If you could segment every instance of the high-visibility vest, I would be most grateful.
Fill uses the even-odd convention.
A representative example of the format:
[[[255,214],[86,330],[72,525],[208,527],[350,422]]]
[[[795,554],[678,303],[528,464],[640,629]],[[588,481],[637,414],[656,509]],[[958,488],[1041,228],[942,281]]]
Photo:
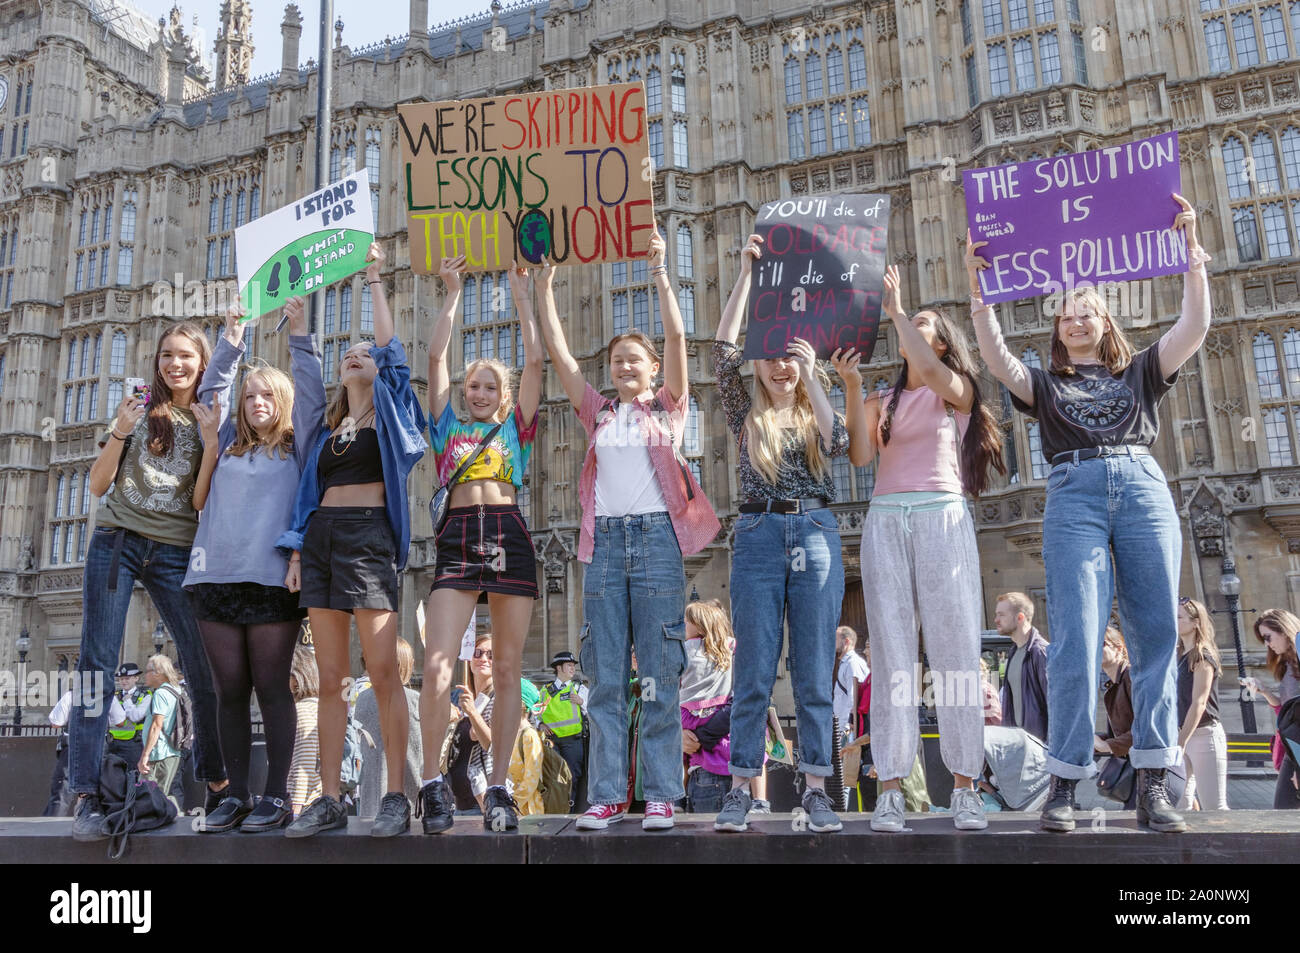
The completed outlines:
[[[144,727],[144,721],[136,723],[127,722],[127,727],[109,729],[110,736],[117,740],[124,741],[132,741],[142,734]],[[146,690],[137,690],[132,695],[132,700],[138,702],[141,698],[151,694]]]
[[[576,696],[576,685],[572,682],[566,683],[563,689],[556,693],[553,682],[549,682],[543,689],[546,705],[539,719],[556,737],[567,737],[579,734],[582,730],[582,711]]]

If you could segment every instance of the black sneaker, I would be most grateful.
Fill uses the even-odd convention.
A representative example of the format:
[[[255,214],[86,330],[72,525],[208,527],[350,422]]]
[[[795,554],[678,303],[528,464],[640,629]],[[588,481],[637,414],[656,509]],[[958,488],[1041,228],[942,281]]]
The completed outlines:
[[[1075,804],[1074,795],[1076,780],[1052,776],[1049,798],[1045,804],[1040,817],[1040,828],[1046,831],[1059,832],[1070,832],[1075,830],[1074,808]]]
[[[239,827],[241,823],[253,810],[255,805],[251,798],[242,801],[234,797],[228,797],[221,801],[216,810],[210,814],[205,814],[202,824],[198,830],[202,833],[223,833],[232,831]]]
[[[1140,792],[1136,808],[1138,825],[1144,825],[1157,832],[1186,832],[1186,821],[1176,810],[1165,785],[1166,769],[1139,769],[1139,778]]]
[[[428,783],[421,789],[416,807],[417,816],[421,817],[424,834],[440,833],[449,829],[453,826],[454,799],[449,786],[443,779]]]
[[[98,794],[79,797],[76,805],[72,830],[73,839],[80,842],[93,842],[107,839],[107,835],[101,830],[105,817],[102,805]]]
[[[503,832],[517,830],[518,805],[504,786],[492,786],[487,789],[484,796],[484,829],[493,832]]]
[[[337,798],[323,795],[312,802],[295,821],[286,828],[285,836],[289,838],[300,838],[312,836],[322,831],[347,827],[347,816],[344,806]]]
[[[403,792],[388,792],[383,797],[379,812],[375,818],[370,831],[371,837],[392,837],[408,832],[410,827],[410,805]]]

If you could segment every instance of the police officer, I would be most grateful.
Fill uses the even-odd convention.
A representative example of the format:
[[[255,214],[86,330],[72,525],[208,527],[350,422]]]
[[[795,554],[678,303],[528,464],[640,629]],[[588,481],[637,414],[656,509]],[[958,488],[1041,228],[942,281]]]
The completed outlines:
[[[570,810],[583,810],[584,797],[579,782],[585,782],[584,767],[586,752],[587,723],[586,712],[588,689],[574,679],[578,661],[570,651],[556,653],[550,664],[556,677],[542,688],[543,710],[539,719],[542,728],[553,741],[557,751],[569,766],[572,776],[570,795]]]
[[[130,765],[137,764],[143,752],[144,728],[152,708],[152,692],[145,686],[138,684],[142,672],[136,663],[126,662],[120,666],[116,673],[117,690],[115,696],[126,714],[126,724],[117,728],[110,728],[106,751],[123,758]]]

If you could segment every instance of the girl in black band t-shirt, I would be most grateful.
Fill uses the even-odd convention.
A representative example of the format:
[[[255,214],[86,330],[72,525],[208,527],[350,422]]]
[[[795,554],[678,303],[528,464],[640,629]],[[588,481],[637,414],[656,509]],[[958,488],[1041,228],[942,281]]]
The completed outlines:
[[[1163,832],[1186,829],[1163,786],[1165,769],[1181,763],[1175,718],[1174,656],[1181,541],[1179,522],[1163,472],[1148,451],[1158,432],[1157,406],[1174,382],[1179,368],[1199,349],[1210,324],[1206,255],[1196,240],[1195,211],[1175,193],[1180,210],[1172,225],[1186,236],[1189,273],[1185,280],[1182,316],[1157,342],[1136,355],[1100,294],[1090,287],[1067,291],[1054,323],[1049,369],[1028,368],[1007,351],[991,307],[982,302],[977,272],[988,265],[968,238],[967,264],[978,345],[991,373],[1008,388],[1019,410],[1039,420],[1044,454],[1051,465],[1043,525],[1043,550],[1052,648],[1048,661],[1049,758],[1054,784],[1040,821],[1046,830],[1073,830],[1073,787],[1077,780],[1094,775],[1093,734],[1102,640],[1116,592],[1130,651],[1135,716],[1130,761],[1141,773],[1137,820]],[[1053,459],[1060,453],[1091,450],[1089,454]]]

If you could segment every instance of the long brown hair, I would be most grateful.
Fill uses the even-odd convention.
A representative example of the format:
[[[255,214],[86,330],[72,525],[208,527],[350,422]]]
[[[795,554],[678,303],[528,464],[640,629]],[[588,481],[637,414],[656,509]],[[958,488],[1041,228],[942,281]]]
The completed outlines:
[[[1198,601],[1188,598],[1182,598],[1179,603],[1192,617],[1195,628],[1192,648],[1187,651],[1188,667],[1194,671],[1202,662],[1209,662],[1216,676],[1221,673],[1221,662],[1216,642],[1215,632],[1206,607]],[[1179,643],[1179,654],[1183,655],[1181,637]]]
[[[1077,373],[1059,333],[1059,324],[1067,303],[1089,307],[1095,315],[1103,319],[1105,328],[1098,350],[1098,358],[1111,374],[1121,374],[1132,362],[1134,350],[1110,313],[1104,297],[1093,286],[1071,289],[1062,297],[1060,310],[1054,319],[1051,340],[1049,369],[1051,373],[1062,376],[1071,376]]]
[[[701,632],[704,652],[718,671],[726,671],[731,667],[733,656],[732,642],[733,632],[729,616],[717,599],[705,601],[697,601],[688,603],[685,609],[685,619]]]
[[[1296,636],[1300,629],[1300,618],[1285,609],[1272,609],[1261,613],[1256,619],[1253,626],[1256,636],[1267,645],[1260,627],[1267,626],[1283,634],[1291,642],[1282,655],[1275,654],[1271,646],[1267,646],[1266,665],[1278,681],[1284,678],[1289,668],[1300,674],[1300,661],[1297,657]]]
[[[172,416],[173,393],[159,366],[161,351],[168,337],[179,336],[189,341],[199,353],[200,363],[197,373],[200,382],[207,367],[211,354],[211,347],[202,327],[192,322],[183,321],[165,328],[159,337],[153,359],[153,381],[146,411],[148,434],[147,450],[156,456],[167,456],[172,452],[175,437]],[[194,399],[197,399],[198,382],[196,382]]]
[[[988,487],[990,463],[1001,475],[1007,473],[1002,454],[1003,441],[1001,427],[984,402],[977,376],[977,368],[966,336],[944,311],[932,309],[923,309],[935,315],[934,325],[936,336],[947,348],[940,360],[955,373],[966,378],[972,387],[973,397],[969,424],[960,447],[960,470],[964,492],[978,498]],[[904,360],[881,421],[881,446],[888,445],[894,415],[908,378],[908,362]]]

